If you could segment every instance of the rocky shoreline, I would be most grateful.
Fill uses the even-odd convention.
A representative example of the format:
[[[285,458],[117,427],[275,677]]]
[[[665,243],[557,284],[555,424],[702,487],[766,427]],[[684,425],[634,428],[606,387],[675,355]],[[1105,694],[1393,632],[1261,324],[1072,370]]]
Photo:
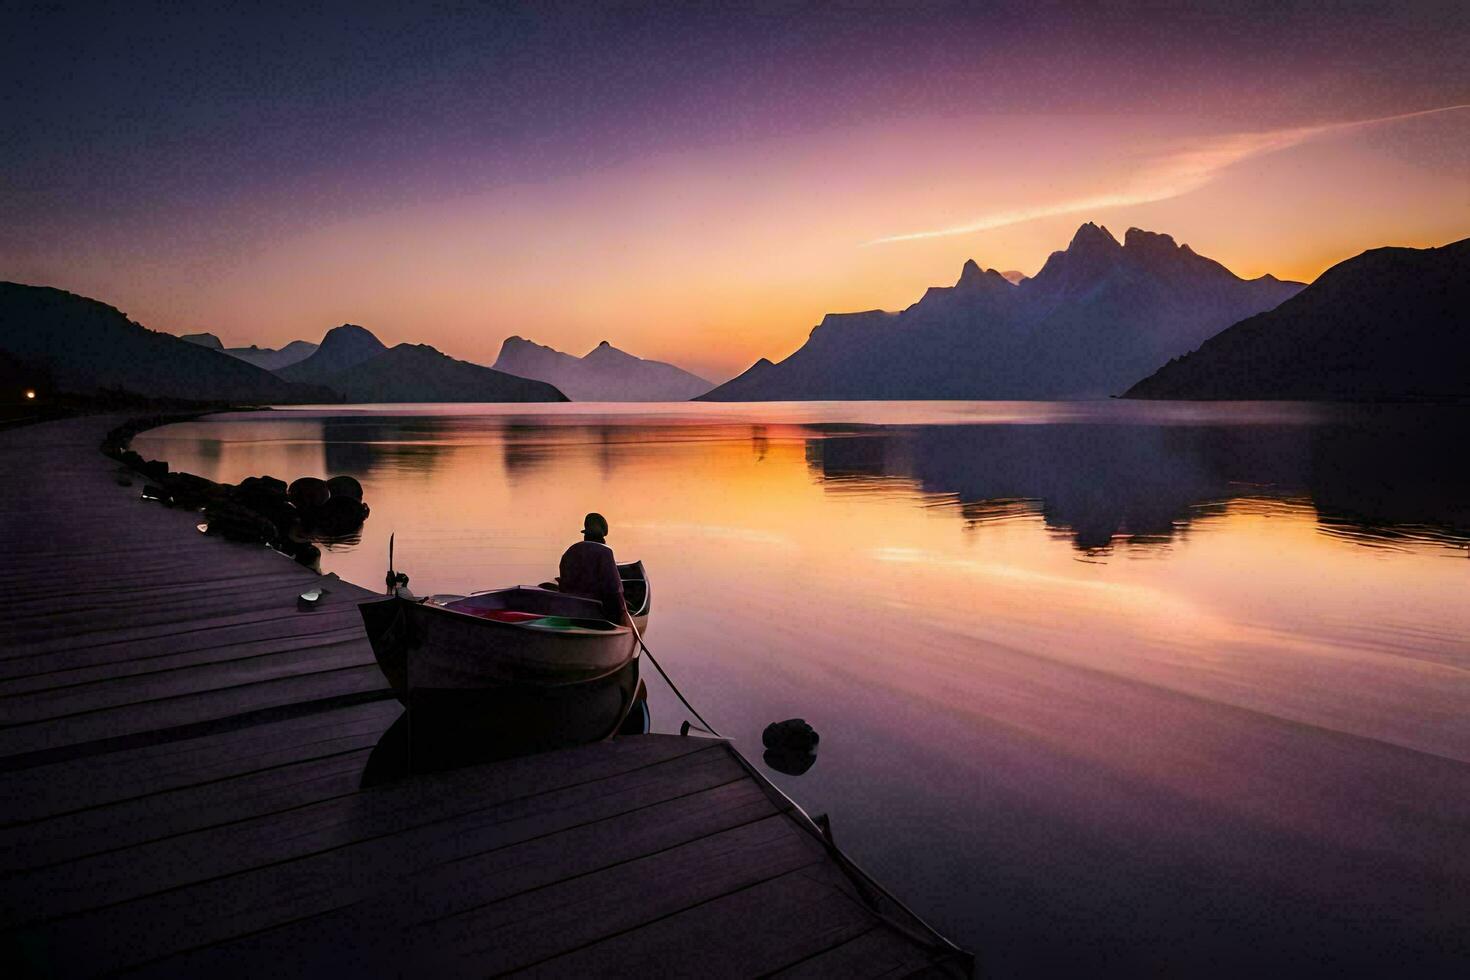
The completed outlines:
[[[171,470],[166,461],[147,459],[129,447],[134,436],[147,429],[200,417],[201,412],[133,418],[108,432],[101,443],[100,452],[147,480],[141,495],[170,507],[200,511],[205,519],[200,530],[232,541],[266,545],[319,572],[321,552],[317,542],[337,540],[358,533],[370,512],[359,481],[343,474],[326,480],[304,476],[289,483],[269,475],[248,477],[237,484],[218,483],[193,474]],[[121,471],[119,481],[131,484],[131,478]]]

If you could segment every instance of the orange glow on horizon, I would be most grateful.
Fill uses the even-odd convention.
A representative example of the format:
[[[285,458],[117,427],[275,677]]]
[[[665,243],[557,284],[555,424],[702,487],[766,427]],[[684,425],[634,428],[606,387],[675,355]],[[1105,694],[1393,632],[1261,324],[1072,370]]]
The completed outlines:
[[[1440,245],[1470,235],[1470,215],[1446,202],[1464,202],[1466,183],[1454,160],[1470,146],[1470,111],[1444,111],[1365,124],[1326,118],[1258,132],[1175,117],[1000,116],[910,120],[657,156],[574,176],[353,216],[327,226],[282,224],[267,243],[242,242],[197,254],[162,232],[123,241],[58,242],[52,255],[19,262],[14,278],[53,284],[114,304],[148,327],[179,333],[209,329],[229,345],[279,346],[349,321],[370,327],[385,343],[425,342],[462,359],[492,364],[505,337],[515,334],[579,355],[605,339],[639,356],[671,361],[720,382],[765,356],[777,361],[797,349],[826,312],[906,308],[930,286],[952,284],[965,260],[1033,275],[1086,219],[1105,224],[1120,237],[1130,225],[1167,233],[1242,275],[1311,280],[1329,266],[1373,247]],[[1006,219],[971,231],[868,244],[913,229],[962,227],[978,215]]]

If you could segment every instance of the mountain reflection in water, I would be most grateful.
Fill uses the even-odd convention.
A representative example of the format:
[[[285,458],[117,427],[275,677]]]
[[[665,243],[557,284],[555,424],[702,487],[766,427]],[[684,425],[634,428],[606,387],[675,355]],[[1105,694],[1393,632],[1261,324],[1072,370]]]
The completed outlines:
[[[1286,501],[1312,506],[1323,530],[1365,543],[1422,540],[1463,547],[1470,538],[1470,456],[1447,449],[1470,434],[1425,426],[1409,413],[1375,421],[1307,427],[1240,427],[1104,425],[986,426],[922,426],[894,432],[830,432],[807,442],[807,460],[814,474],[836,491],[884,493],[898,477],[940,502],[954,500],[967,522],[980,524],[1034,514],[1085,551],[1106,550],[1119,541],[1132,545],[1167,544],[1200,516],[1218,516],[1231,501]]]
[[[356,546],[333,546],[322,565],[369,588],[381,581],[390,532],[416,592],[460,592],[545,579],[591,509],[608,515],[618,556],[646,562],[654,598],[647,643],[702,713],[758,765],[762,730],[772,720],[803,716],[822,733],[821,762],[798,776],[767,769],[808,811],[829,813],[844,848],[936,925],[982,954],[986,974],[1465,975],[1470,956],[1470,850],[1463,846],[1470,815],[1470,464],[1463,453],[1470,417],[1464,409],[1099,402],[719,405],[353,407],[214,417],[142,434],[139,452],[214,479],[348,472],[362,481],[372,513]],[[648,698],[661,730],[675,731],[688,714],[655,677]]]

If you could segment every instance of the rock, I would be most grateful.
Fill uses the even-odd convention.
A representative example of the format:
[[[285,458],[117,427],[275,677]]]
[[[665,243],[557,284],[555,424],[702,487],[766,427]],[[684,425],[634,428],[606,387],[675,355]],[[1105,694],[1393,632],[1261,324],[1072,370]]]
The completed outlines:
[[[288,489],[288,498],[300,511],[308,511],[321,506],[330,499],[331,494],[325,481],[314,477],[302,477],[291,483]]]
[[[155,481],[162,481],[169,473],[169,469],[168,465],[165,461],[153,460],[148,460],[136,468]]]
[[[339,475],[327,479],[326,484],[332,498],[343,497],[358,501],[363,499],[363,489],[360,483],[355,478],[345,475]]]
[[[772,748],[765,751],[762,759],[769,768],[790,775],[801,775],[810,769],[816,760],[816,750],[793,750]]]
[[[267,475],[258,477],[247,477],[236,486],[238,490],[245,493],[278,496],[283,499],[287,498],[288,488],[286,482]]]
[[[323,505],[308,512],[304,518],[310,529],[329,536],[334,536],[348,534],[360,529],[368,513],[368,507],[358,500],[343,496],[336,496],[331,498]]]
[[[308,542],[292,542],[290,545],[292,558],[299,563],[316,571],[320,571],[320,563],[321,551],[317,546]]]
[[[804,719],[797,718],[769,724],[763,732],[763,743],[766,748],[774,750],[813,752],[819,743],[819,735]]]
[[[204,513],[208,524],[208,533],[225,537],[229,540],[250,543],[270,543],[279,539],[280,535],[274,523],[254,511],[237,503],[223,501],[210,504]]]
[[[163,488],[169,493],[175,505],[190,508],[198,508],[210,502],[224,498],[227,493],[227,488],[210,480],[187,473],[168,473],[162,481]]]

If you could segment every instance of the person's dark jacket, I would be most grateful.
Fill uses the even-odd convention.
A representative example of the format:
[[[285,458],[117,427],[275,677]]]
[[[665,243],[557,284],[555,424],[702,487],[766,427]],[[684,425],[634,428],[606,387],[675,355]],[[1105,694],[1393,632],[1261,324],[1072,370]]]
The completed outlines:
[[[596,599],[602,604],[605,616],[612,622],[621,623],[625,616],[623,589],[613,550],[605,544],[585,539],[569,547],[561,558],[558,584],[561,591],[585,596]]]

